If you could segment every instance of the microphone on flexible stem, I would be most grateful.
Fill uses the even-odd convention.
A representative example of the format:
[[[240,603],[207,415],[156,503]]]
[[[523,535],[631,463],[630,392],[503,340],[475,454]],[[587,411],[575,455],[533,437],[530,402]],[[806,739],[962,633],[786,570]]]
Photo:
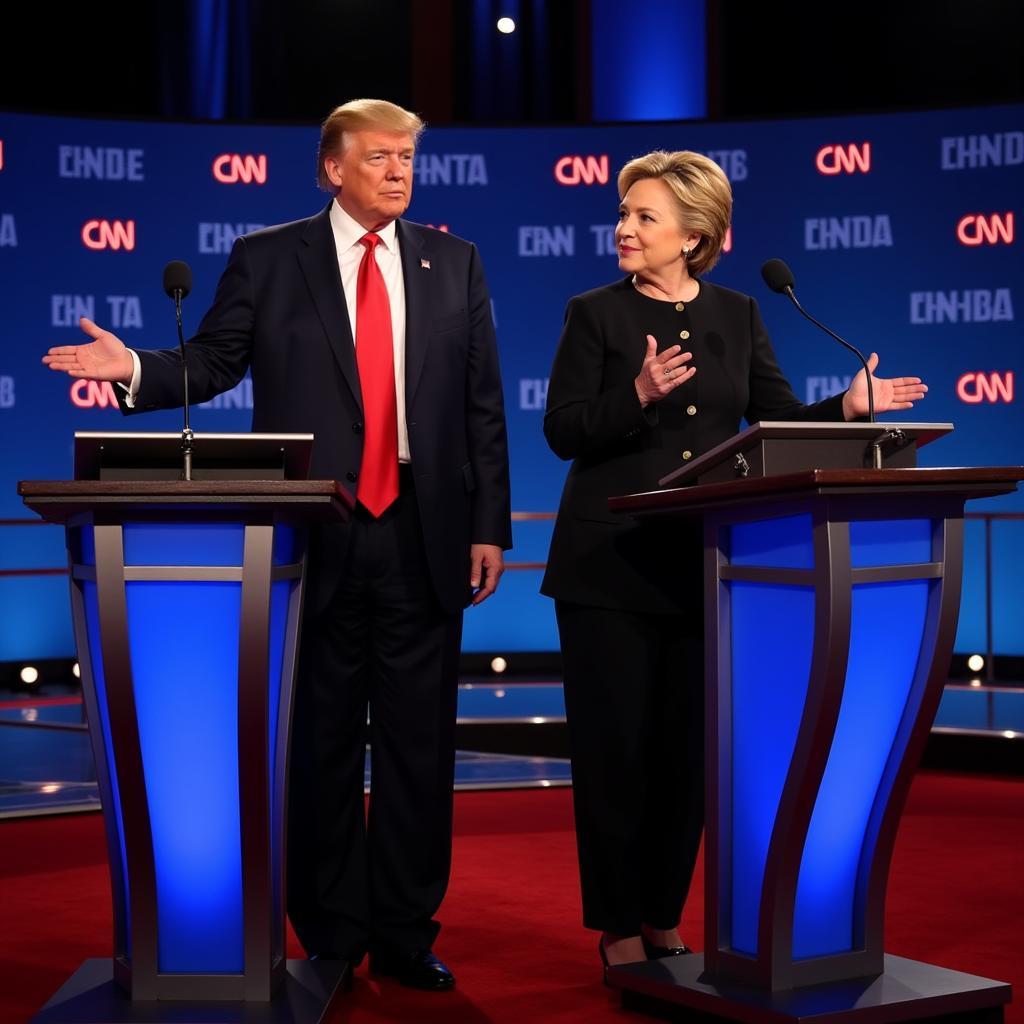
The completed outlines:
[[[174,300],[183,377],[184,421],[182,436],[183,470],[183,479],[188,481],[192,480],[192,445],[194,436],[189,423],[188,373],[182,323],[182,300],[189,294],[192,284],[192,274],[189,266],[182,261],[174,260],[166,265],[163,275],[163,284],[166,294]]]
[[[812,323],[856,355],[864,368],[866,376],[868,404],[869,408],[868,417],[869,422],[876,422],[874,410],[873,381],[865,356],[855,347],[840,337],[804,310],[794,294],[795,281],[791,270],[783,260],[774,257],[764,263],[761,271],[764,281],[772,291],[787,295],[801,314]],[[874,468],[882,468],[882,452],[880,443],[876,441],[869,446],[872,454],[872,463]]]

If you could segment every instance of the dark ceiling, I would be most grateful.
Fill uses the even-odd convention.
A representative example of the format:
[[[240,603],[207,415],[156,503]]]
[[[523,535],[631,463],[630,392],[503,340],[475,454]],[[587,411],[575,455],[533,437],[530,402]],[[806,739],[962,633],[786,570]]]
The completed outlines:
[[[482,89],[490,70],[473,57],[472,36],[473,0],[294,0],[224,0],[231,17],[227,117],[243,120],[316,122],[334,104],[355,96],[378,94],[417,110],[433,123],[559,122],[588,121],[590,112],[589,0],[556,0],[521,7],[518,89]],[[772,4],[708,0],[708,63],[709,117],[744,118],[968,105],[1024,99],[1024,3],[1000,0]],[[16,20],[8,8],[3,29],[5,60],[0,63],[0,108],[42,113],[154,117],[187,117],[189,84],[195,73],[184,53],[189,2],[123,4],[23,5]]]

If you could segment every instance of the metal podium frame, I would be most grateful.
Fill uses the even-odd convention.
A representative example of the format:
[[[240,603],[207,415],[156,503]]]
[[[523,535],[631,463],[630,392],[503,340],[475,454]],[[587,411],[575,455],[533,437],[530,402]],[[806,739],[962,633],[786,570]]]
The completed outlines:
[[[719,482],[610,499],[611,510],[640,517],[699,516],[704,517],[707,705],[707,791],[705,953],[612,967],[608,978],[629,997],[649,997],[704,1013],[708,1018],[761,1024],[819,1020],[871,1024],[970,1013],[970,1021],[1000,1021],[1010,985],[884,954],[884,899],[896,829],[941,695],[956,629],[962,572],[964,501],[1011,492],[1024,477],[1023,467],[931,469],[795,468],[779,475],[743,476],[733,465]],[[840,930],[849,925],[849,948],[832,948],[809,926],[796,943],[806,865],[813,863],[812,827],[843,754],[837,726],[848,695],[851,707],[857,699],[846,682],[860,639],[853,632],[855,594],[916,582],[921,634],[909,637],[913,668],[906,673],[906,694],[892,715],[892,734],[879,749],[877,784],[865,783],[865,825],[848,857],[855,865],[850,900],[835,909]],[[746,700],[757,690],[734,677],[734,643],[756,642],[757,621],[748,614],[742,638],[734,638],[733,590],[739,587],[769,595],[757,608],[766,609],[774,594],[802,591],[811,622],[790,622],[794,638],[804,629],[806,653],[806,688],[794,687],[797,701],[776,767],[780,781],[777,803],[769,810],[763,861],[735,844],[734,792],[743,798],[742,761],[738,756],[735,700]],[[872,558],[857,554],[886,530],[900,538],[913,534],[909,559],[887,558],[885,543]],[[737,884],[734,871],[752,870],[755,882]],[[757,894],[751,906],[735,909],[748,890]],[[733,543],[755,555],[731,558]],[[803,433],[817,425],[774,425]],[[762,530],[758,543],[749,545],[750,530]],[[735,460],[735,444],[721,457]],[[764,440],[753,427],[746,439]]]
[[[147,466],[164,459],[172,478],[176,435],[115,435],[105,446],[99,434],[80,442],[79,465],[102,479],[19,483],[19,492],[32,510],[51,522],[64,523],[68,535],[73,620],[107,837],[114,912],[114,954],[111,960],[88,960],[34,1019],[40,1024],[62,1021],[206,1020],[210,1006],[216,1006],[218,1020],[318,1022],[348,972],[348,964],[287,961],[285,951],[284,837],[291,699],[296,674],[307,525],[346,520],[353,498],[336,482],[285,478],[285,466],[304,472],[312,437],[219,435],[207,446],[201,434],[195,440],[196,465],[212,468],[197,480],[145,478]],[[148,638],[161,635],[164,610],[149,633],[139,631],[142,611],[133,617],[130,587],[165,610],[171,644],[187,649],[190,611],[177,605],[179,588],[222,587],[238,632],[224,634],[224,663],[237,665],[237,679],[215,677],[206,682],[226,684],[226,744],[237,749],[237,832],[226,837],[230,877],[197,911],[181,911],[160,897],[160,873],[174,856],[153,826],[168,808],[205,800],[205,793],[176,794],[168,806],[152,803],[166,799],[153,785],[158,763],[148,759],[137,706],[140,699],[168,708],[169,695],[146,696]],[[198,942],[203,923],[223,916],[218,901],[226,901],[237,941],[229,957],[189,953],[190,943]],[[175,756],[186,759],[196,753],[191,736],[159,734],[170,728],[160,719],[146,727]],[[200,858],[197,882],[212,872]],[[193,540],[206,536],[204,550],[193,550]],[[277,479],[238,479],[267,472]],[[112,468],[96,456],[113,453]]]

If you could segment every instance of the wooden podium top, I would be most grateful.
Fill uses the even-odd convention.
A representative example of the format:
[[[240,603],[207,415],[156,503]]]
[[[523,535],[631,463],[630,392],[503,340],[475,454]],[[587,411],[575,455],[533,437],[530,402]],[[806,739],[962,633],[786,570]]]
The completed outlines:
[[[27,507],[47,521],[64,524],[80,515],[104,511],[123,518],[126,513],[180,512],[192,514],[204,510],[228,513],[252,512],[273,510],[281,519],[312,522],[341,522],[347,520],[354,504],[353,496],[335,480],[103,480],[19,481],[18,490]]]
[[[869,491],[873,494],[958,495],[966,499],[989,497],[1012,492],[1024,477],[1024,466],[997,467],[880,469],[809,469],[790,473],[612,497],[608,501],[609,511],[640,516],[675,514],[695,514],[711,509],[741,502],[781,500],[813,495],[847,495]]]

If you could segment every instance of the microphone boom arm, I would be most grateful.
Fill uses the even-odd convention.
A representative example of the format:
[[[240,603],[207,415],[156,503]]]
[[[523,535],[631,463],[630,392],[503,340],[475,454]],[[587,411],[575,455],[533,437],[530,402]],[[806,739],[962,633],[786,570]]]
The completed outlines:
[[[786,284],[784,290],[800,313],[811,322],[856,355],[863,366],[866,376],[867,393],[869,410],[868,415],[869,422],[873,423],[877,422],[875,416],[872,376],[866,360],[860,350],[843,339],[830,329],[808,313],[796,298],[792,285]],[[867,446],[871,456],[872,468],[881,469],[883,464],[883,456],[881,440],[882,435]]]
[[[876,422],[874,407],[872,376],[865,358],[857,348],[843,339],[830,329],[808,313],[796,298],[792,285],[786,285],[784,289],[785,292],[802,315],[815,325],[856,355],[860,361],[865,371],[866,377],[869,411],[868,416],[869,422]]]
[[[184,423],[182,434],[183,472],[183,479],[190,482],[192,478],[192,455],[194,434],[190,427],[189,412],[188,375],[187,369],[186,352],[183,333],[182,308],[182,301],[184,294],[182,288],[175,288],[173,294],[175,309],[179,344],[183,373]]]

